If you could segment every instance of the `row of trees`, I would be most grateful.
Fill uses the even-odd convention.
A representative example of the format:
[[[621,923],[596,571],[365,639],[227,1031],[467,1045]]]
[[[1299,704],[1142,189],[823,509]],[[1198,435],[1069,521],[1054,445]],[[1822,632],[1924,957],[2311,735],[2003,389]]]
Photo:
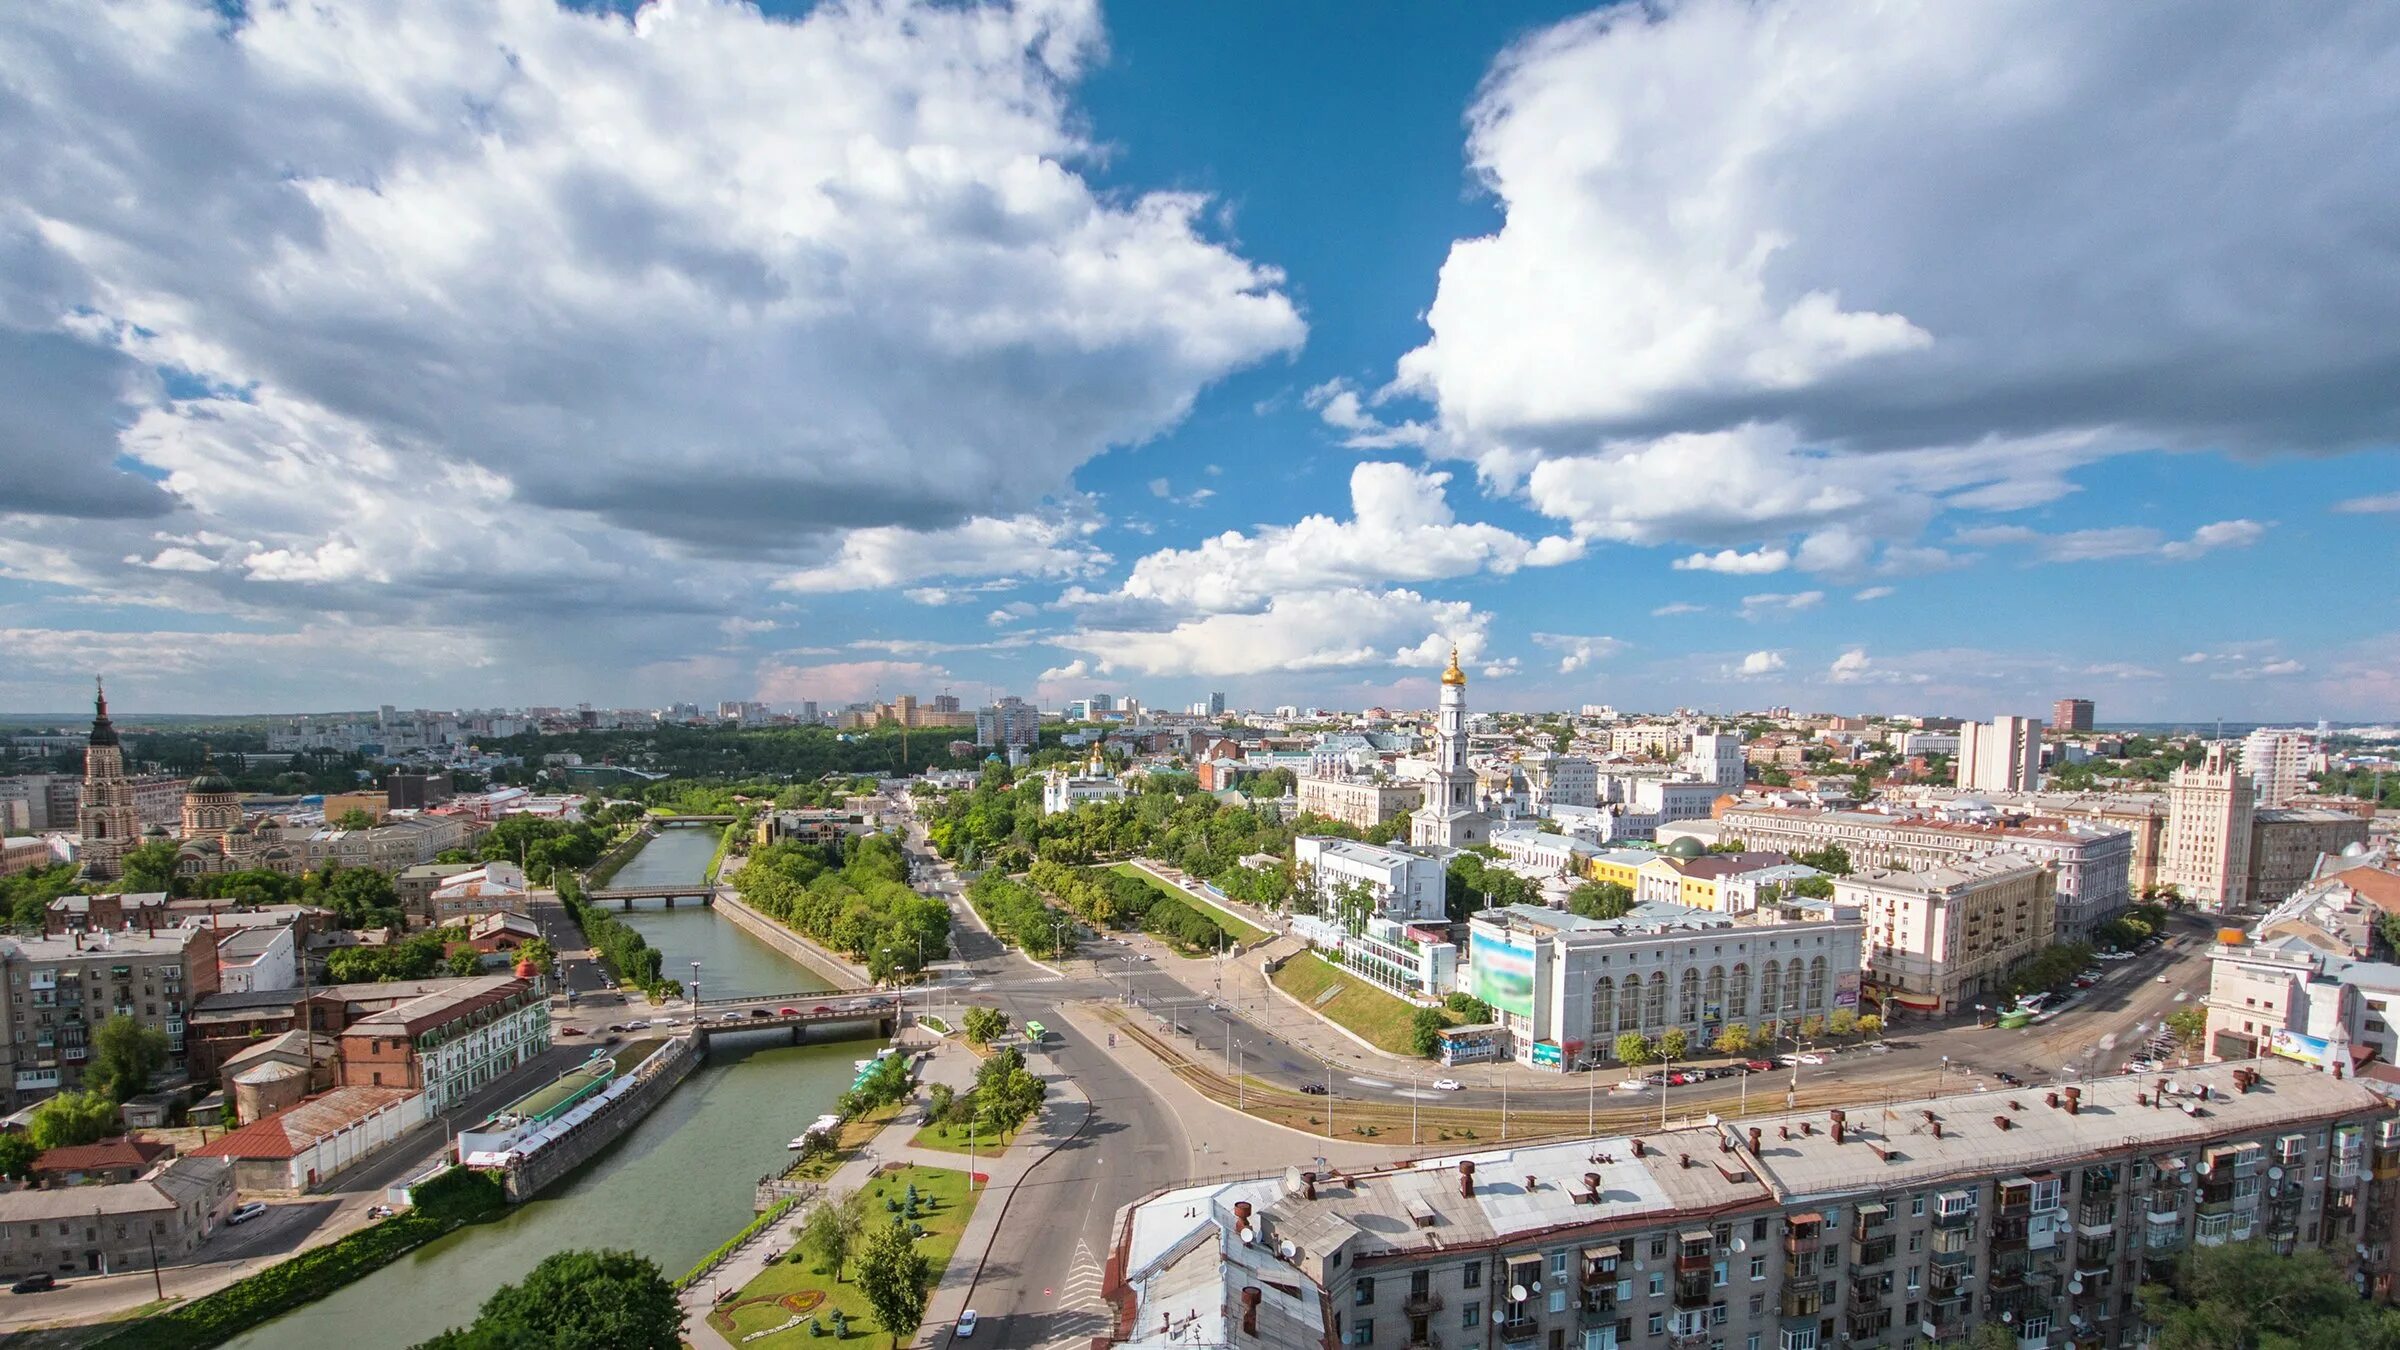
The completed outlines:
[[[558,898],[576,920],[587,946],[601,955],[621,985],[641,989],[654,997],[668,997],[681,991],[680,982],[662,977],[662,954],[648,944],[644,936],[600,906],[585,901],[580,886],[571,875],[561,873],[556,890]]]
[[[1138,855],[1160,858],[1197,877],[1215,879],[1235,869],[1246,855],[1288,856],[1292,838],[1299,832],[1356,834],[1315,816],[1288,823],[1251,805],[1230,804],[1200,790],[1192,777],[1178,774],[1145,774],[1139,791],[1117,801],[1088,803],[1071,812],[1043,816],[1037,776],[1012,784],[1004,770],[988,770],[973,789],[947,795],[926,809],[928,836],[941,855],[969,868],[990,867],[1009,872],[1025,872],[1038,859],[1073,866]],[[1248,888],[1266,879],[1252,877],[1240,883]]]
[[[1021,1128],[1040,1108],[1046,1097],[1046,1083],[1026,1069],[1022,1051],[1009,1046],[985,1058],[969,1090],[959,1094],[945,1084],[935,1084],[929,1089],[926,1116],[928,1124],[951,1126],[973,1124],[987,1137],[999,1137]],[[970,1020],[976,1011],[989,1012],[994,1010],[970,1010]]]
[[[1879,1036],[1883,1029],[1882,1019],[1873,1013],[1861,1015],[1848,1008],[1838,1008],[1824,1014],[1771,1020],[1754,1029],[1748,1023],[1730,1023],[1714,1039],[1701,1043],[1684,1028],[1669,1027],[1654,1038],[1638,1032],[1622,1032],[1611,1045],[1616,1059],[1630,1066],[1682,1061],[1703,1050],[1729,1055],[1741,1055],[1768,1048],[1784,1037],[1812,1041],[1825,1037]]]
[[[931,1264],[917,1249],[912,1225],[921,1206],[931,1206],[932,1198],[919,1196],[912,1185],[905,1204],[885,1222],[878,1222],[866,1194],[856,1190],[814,1206],[799,1228],[792,1259],[814,1259],[839,1282],[855,1257],[859,1287],[874,1315],[895,1346],[919,1329],[931,1282]],[[838,1310],[833,1314],[837,1337],[849,1331]]]
[[[913,974],[947,952],[951,917],[946,902],[919,894],[908,885],[908,866],[901,845],[889,836],[869,835],[846,837],[839,846],[811,846],[785,842],[758,849],[735,877],[735,887],[746,903],[791,928],[862,963],[878,982],[900,973]]]
[[[1062,928],[1072,928],[1075,920],[1064,910],[1050,905],[1035,888],[993,869],[975,878],[965,889],[966,898],[987,927],[1002,943],[1034,951],[1053,949],[1059,941]]]
[[[1144,878],[1103,868],[1073,867],[1044,860],[1035,862],[1027,877],[1033,885],[1064,902],[1069,910],[1091,926],[1140,930],[1168,940],[1190,951],[1207,951],[1230,939],[1230,931],[1210,914],[1170,894]]]

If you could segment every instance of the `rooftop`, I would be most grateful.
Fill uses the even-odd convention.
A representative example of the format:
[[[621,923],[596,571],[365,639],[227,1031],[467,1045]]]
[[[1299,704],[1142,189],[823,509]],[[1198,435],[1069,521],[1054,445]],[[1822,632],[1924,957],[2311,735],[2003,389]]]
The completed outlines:
[[[1474,918],[1515,930],[1527,930],[1543,935],[1557,934],[1619,936],[1659,935],[1674,932],[1735,928],[1735,921],[1722,913],[1666,902],[1640,902],[1619,919],[1598,919],[1540,906],[1514,905],[1480,912]]]
[[[231,1158],[292,1158],[310,1147],[416,1095],[396,1087],[340,1087],[233,1131],[196,1149],[193,1156]]]
[[[45,937],[20,937],[0,938],[0,952],[9,958],[35,962],[105,961],[133,956],[179,956],[192,936],[190,929],[164,929],[154,936],[142,931],[102,930]]]
[[[2202,1066],[2166,1075],[2118,1075],[2084,1081],[2078,1110],[2050,1104],[2052,1089],[2033,1087],[1965,1093],[1902,1107],[1852,1107],[1847,1114],[1844,1143],[1833,1142],[1828,1111],[1753,1117],[1719,1126],[1730,1138],[1747,1145],[1737,1132],[1759,1131],[1759,1171],[1782,1199],[1830,1197],[1990,1176],[1996,1172],[2070,1165],[2102,1154],[2186,1148],[2212,1140],[2339,1119],[2389,1115],[2389,1108],[2373,1090],[2296,1063],[2268,1059]],[[2248,1094],[2238,1091],[2233,1072],[2247,1066],[2262,1076]]]
[[[344,1036],[414,1036],[496,1005],[531,988],[530,982],[510,976],[496,975],[449,981],[447,987],[430,992],[359,1019],[343,1031]]]
[[[129,1135],[87,1144],[53,1148],[40,1153],[33,1164],[35,1173],[67,1173],[96,1171],[120,1167],[145,1168],[158,1159],[173,1154],[173,1149],[166,1145],[135,1140]]]
[[[1914,870],[1876,870],[1859,873],[1837,880],[1836,886],[1862,886],[1881,891],[1901,891],[1922,894],[1968,886],[2013,874],[2039,872],[2044,865],[2021,857],[2005,856],[1987,856],[1960,859],[1943,867]]]
[[[21,1190],[0,1194],[0,1222],[35,1222],[84,1219],[99,1215],[135,1215],[180,1209],[182,1202],[179,1194],[220,1174],[227,1164],[216,1160],[177,1159],[149,1177],[126,1183],[84,1185],[48,1190]]]

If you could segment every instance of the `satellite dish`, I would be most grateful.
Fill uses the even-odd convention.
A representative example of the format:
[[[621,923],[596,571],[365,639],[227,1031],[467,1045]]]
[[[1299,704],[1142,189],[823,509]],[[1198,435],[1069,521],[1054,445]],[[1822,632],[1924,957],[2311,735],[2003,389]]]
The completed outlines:
[[[2071,1314],[2070,1319],[2071,1325],[2080,1328],[2085,1327],[2085,1320],[2078,1314]]]
[[[1732,1240],[1730,1245],[1731,1249],[1734,1253],[1743,1253],[1746,1249],[1746,1240],[1737,1237]]]
[[[1509,1292],[1510,1297],[1513,1302],[1524,1302],[1529,1296],[1529,1291],[1522,1285],[1511,1285]]]
[[[2190,1182],[2193,1178],[2193,1173],[2191,1169],[2187,1168],[2180,1173],[2180,1180],[2186,1183]]]
[[[1531,1283],[1530,1288],[1533,1293],[1542,1293],[1543,1287],[1542,1283],[1538,1278]]]
[[[1283,1259],[1290,1260],[1296,1257],[1297,1251],[1296,1245],[1288,1239],[1279,1243],[1277,1249],[1278,1253]]]
[[[2012,1323],[2014,1319],[2013,1312],[2004,1310],[2000,1315],[2000,1320],[2004,1323]]]
[[[2079,1278],[2070,1280],[2068,1287],[2071,1294],[2081,1294],[2084,1289],[2084,1282]]]
[[[1252,1244],[1254,1237],[1253,1231],[1249,1225],[1245,1224],[1237,1227],[1237,1240],[1246,1247]]]
[[[2268,1175],[2270,1179],[2280,1181],[2284,1175],[2284,1169],[2280,1166],[2271,1166],[2268,1170]]]

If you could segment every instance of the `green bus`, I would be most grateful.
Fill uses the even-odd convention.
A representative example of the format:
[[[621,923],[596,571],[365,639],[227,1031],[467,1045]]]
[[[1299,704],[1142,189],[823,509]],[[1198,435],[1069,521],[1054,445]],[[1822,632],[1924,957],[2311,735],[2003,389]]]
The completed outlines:
[[[1046,1040],[1047,1030],[1042,1022],[1035,1020],[1028,1020],[1024,1025],[1025,1034],[1032,1044],[1039,1045]]]

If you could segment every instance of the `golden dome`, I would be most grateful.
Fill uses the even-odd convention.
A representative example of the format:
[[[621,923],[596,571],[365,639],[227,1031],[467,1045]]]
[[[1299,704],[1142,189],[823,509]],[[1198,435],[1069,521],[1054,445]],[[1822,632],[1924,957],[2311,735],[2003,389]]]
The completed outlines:
[[[1466,682],[1466,676],[1459,666],[1457,646],[1453,645],[1448,666],[1441,675],[1441,682],[1446,685],[1463,686]]]

